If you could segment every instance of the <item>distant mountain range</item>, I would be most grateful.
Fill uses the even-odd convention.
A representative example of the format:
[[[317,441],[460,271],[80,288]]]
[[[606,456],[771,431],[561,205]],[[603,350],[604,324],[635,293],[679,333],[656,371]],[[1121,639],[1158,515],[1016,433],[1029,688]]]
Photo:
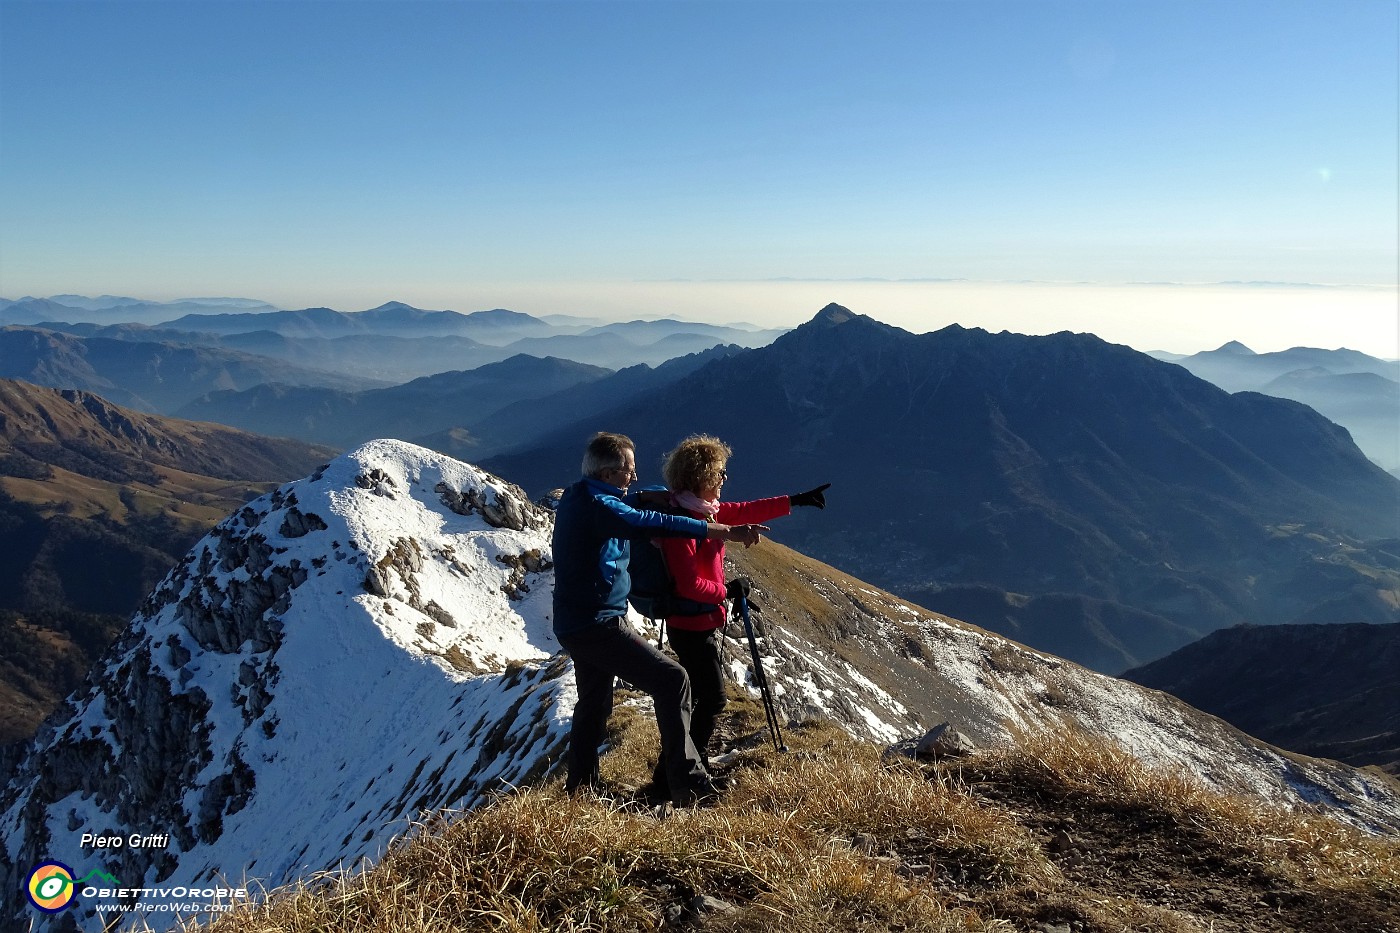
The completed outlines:
[[[384,384],[378,381],[317,369],[239,351],[164,342],[141,342],[97,336],[83,337],[40,328],[13,326],[0,328],[0,378],[16,379],[56,388],[77,389],[98,393],[119,404],[149,412],[172,413],[184,405],[212,391],[247,389],[268,383],[322,387],[351,391]]]
[[[323,307],[289,311],[194,314],[167,320],[162,326],[175,330],[223,334],[235,334],[266,330],[286,336],[327,338],[371,334],[420,337],[463,336],[496,344],[507,343],[527,336],[541,336],[551,331],[551,326],[526,314],[500,309],[463,314],[451,310],[432,311],[415,308],[401,302],[388,302],[378,307],[360,312],[342,312]]]
[[[16,300],[0,299],[0,325],[32,325],[47,321],[115,323],[123,322],[153,324],[186,314],[240,312],[270,312],[278,310],[268,303],[252,299],[230,298],[195,298],[164,302],[158,302],[115,296],[102,296],[96,299],[75,295],[56,295],[49,298],[26,297]]]
[[[1347,349],[1327,350],[1301,347],[1261,354],[1234,340],[1217,349],[1183,357],[1166,354],[1162,356],[1230,392],[1251,391],[1303,402],[1349,430],[1358,446],[1375,462],[1392,471],[1400,470],[1400,362],[1383,360]]]
[[[626,368],[597,379],[579,382],[561,391],[535,398],[519,400],[483,417],[462,419],[460,425],[444,432],[432,433],[412,438],[415,442],[458,458],[480,458],[529,444],[557,429],[615,408],[621,399],[647,398],[714,361],[748,352],[739,346],[727,345],[672,359],[656,366],[639,365]]]
[[[135,302],[94,310],[65,306],[56,299],[30,299],[0,308],[0,324],[38,325],[79,336],[204,347],[256,354],[338,374],[353,373],[365,379],[397,383],[440,372],[474,368],[524,353],[540,357],[550,356],[616,369],[642,364],[653,365],[725,344],[749,347],[765,345],[784,331],[743,325],[724,326],[668,319],[600,324],[592,319],[553,315],[545,319],[503,309],[475,312],[427,311],[394,301],[363,312],[342,312],[320,307],[285,312],[260,303],[251,310],[214,304],[190,305],[192,312],[174,317],[173,305],[150,306]],[[166,308],[165,315],[124,313],[124,308]],[[317,384],[302,378],[292,384]]]
[[[1171,693],[1195,707],[1218,716],[1250,734],[1295,751],[1358,765],[1377,765],[1400,776],[1400,624],[1366,625],[1321,625],[1245,626],[1218,631],[1161,659],[1123,674],[1124,679]]]
[[[6,558],[0,562],[0,642],[8,646],[0,666],[0,744],[29,734],[56,701],[69,691],[168,568],[210,525],[286,477],[302,474],[328,459],[334,452],[302,443],[260,437],[220,426],[165,419],[126,409],[86,392],[51,389],[0,379],[0,527],[4,533]]]
[[[1253,393],[1231,395],[1184,370],[1088,335],[1019,336],[955,327],[917,336],[833,305],[769,346],[716,361],[644,398],[632,398],[484,462],[540,492],[572,481],[582,440],[598,428],[622,431],[637,439],[641,482],[658,481],[660,454],[690,431],[714,432],[735,447],[726,497],[745,498],[833,482],[827,511],[789,519],[777,533],[800,549],[938,611],[943,591],[967,620],[1114,672],[1150,660],[1209,631],[1243,622],[1394,621],[1400,596],[1400,482],[1366,459],[1343,430],[1302,405]],[[988,587],[1023,600],[1055,596],[1095,601],[1097,619],[1159,619],[1152,625],[1099,623],[1118,632],[1101,645],[1085,644],[1084,604],[1070,600],[1041,624],[1042,614],[988,603],[985,617],[965,612],[966,587]],[[1077,627],[1078,650],[1066,650],[1058,639],[1067,626]]]
[[[214,392],[179,409],[180,417],[221,423],[268,435],[293,437],[344,448],[378,437],[415,438],[459,428],[469,428],[512,403],[539,398],[608,376],[612,371],[566,360],[520,355],[468,371],[440,373],[400,385],[354,393],[314,388],[265,385],[239,392]]]
[[[1158,657],[1200,637],[1197,629],[1155,614],[1103,599],[1078,594],[1060,593],[1032,596],[1005,592],[986,585],[942,586],[922,597],[938,606],[940,611],[957,618],[977,620],[977,624],[1024,643],[1055,647],[1055,652],[1093,669],[1106,672],[1119,671],[1135,666],[1140,658]]]

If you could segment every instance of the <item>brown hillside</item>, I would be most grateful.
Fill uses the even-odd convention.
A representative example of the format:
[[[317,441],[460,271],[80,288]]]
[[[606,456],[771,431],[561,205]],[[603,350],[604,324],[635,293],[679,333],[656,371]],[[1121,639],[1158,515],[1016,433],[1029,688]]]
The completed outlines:
[[[51,708],[72,689],[164,573],[214,523],[278,483],[309,473],[335,452],[293,440],[267,438],[216,425],[160,417],[126,409],[85,391],[48,389],[12,380],[0,380],[0,526],[6,538],[6,560],[0,564],[0,642],[7,648],[0,669],[0,744],[28,737]]]

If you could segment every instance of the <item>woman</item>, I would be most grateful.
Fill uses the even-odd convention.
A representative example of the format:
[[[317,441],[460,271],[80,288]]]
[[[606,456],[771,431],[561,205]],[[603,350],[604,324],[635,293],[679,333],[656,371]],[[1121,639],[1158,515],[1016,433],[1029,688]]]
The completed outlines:
[[[689,675],[692,693],[691,738],[703,762],[720,713],[726,705],[720,646],[721,633],[726,621],[724,603],[727,598],[747,597],[752,584],[743,576],[725,583],[724,574],[724,541],[707,539],[657,538],[674,583],[676,599],[665,623],[675,656]],[[750,525],[790,514],[792,506],[825,507],[824,492],[830,483],[801,494],[734,503],[720,502],[732,449],[714,436],[692,435],[667,455],[662,471],[674,505],[692,518],[737,525]],[[666,788],[665,776],[658,771],[653,778],[658,791]]]

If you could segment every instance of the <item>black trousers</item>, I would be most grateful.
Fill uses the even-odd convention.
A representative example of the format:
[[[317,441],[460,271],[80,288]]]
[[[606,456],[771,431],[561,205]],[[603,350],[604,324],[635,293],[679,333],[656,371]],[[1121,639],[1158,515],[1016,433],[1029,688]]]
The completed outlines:
[[[701,632],[677,629],[668,626],[668,635],[673,650],[690,679],[692,695],[692,710],[690,732],[693,744],[704,760],[720,714],[726,706],[725,681],[722,668],[720,642],[723,630],[717,629]]]
[[[560,644],[573,660],[578,694],[571,729],[567,766],[566,789],[572,791],[584,785],[599,784],[599,748],[605,738],[607,722],[613,708],[614,678],[620,678],[652,697],[661,744],[661,759],[657,770],[664,770],[670,789],[697,790],[708,785],[708,772],[690,737],[692,695],[690,681],[683,667],[646,642],[619,617],[580,633],[559,637]]]
[[[718,717],[727,704],[721,658],[721,644],[722,630],[690,631],[667,626],[667,632],[672,648],[689,678],[692,696],[692,708],[689,731],[692,743],[702,762],[706,761],[710,742],[717,726]],[[653,775],[653,782],[659,788],[669,787],[664,760],[659,761]]]

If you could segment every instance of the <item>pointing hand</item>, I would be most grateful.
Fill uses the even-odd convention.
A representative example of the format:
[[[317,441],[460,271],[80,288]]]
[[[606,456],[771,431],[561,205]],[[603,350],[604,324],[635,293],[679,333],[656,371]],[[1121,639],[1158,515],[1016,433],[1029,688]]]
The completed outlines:
[[[795,507],[802,506],[813,506],[820,509],[825,509],[825,500],[824,491],[832,485],[828,483],[809,491],[789,496],[790,505]]]

